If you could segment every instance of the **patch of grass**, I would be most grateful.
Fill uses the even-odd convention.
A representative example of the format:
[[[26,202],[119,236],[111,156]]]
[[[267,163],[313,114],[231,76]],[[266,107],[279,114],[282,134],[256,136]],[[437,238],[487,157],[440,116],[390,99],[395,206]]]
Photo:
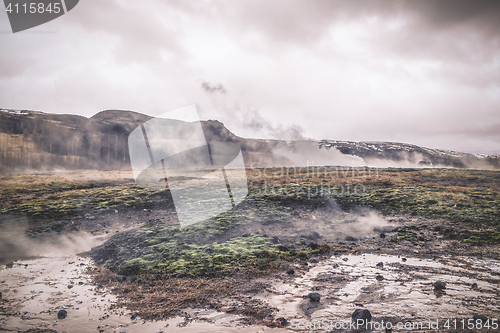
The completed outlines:
[[[174,239],[153,244],[149,242],[148,248],[143,251],[144,255],[124,262],[121,270],[137,270],[154,273],[202,275],[209,273],[220,273],[225,271],[229,267],[233,268],[240,265],[263,266],[283,255],[276,246],[269,242],[263,237],[259,235],[254,235],[246,237],[237,237],[223,243],[214,243],[200,246],[193,244],[180,243]]]

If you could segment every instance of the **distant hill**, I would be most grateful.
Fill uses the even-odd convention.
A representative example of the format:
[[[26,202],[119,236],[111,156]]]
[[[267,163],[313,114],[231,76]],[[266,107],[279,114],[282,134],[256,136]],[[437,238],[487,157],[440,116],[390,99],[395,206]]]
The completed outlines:
[[[128,152],[128,134],[152,117],[132,111],[110,110],[102,111],[89,118],[75,115],[50,114],[36,111],[0,109],[0,172],[64,169],[79,169],[83,168],[102,169],[130,169],[130,160]],[[295,166],[318,165],[376,166],[427,167],[435,166],[465,168],[500,169],[499,156],[493,155],[478,155],[421,147],[409,144],[385,142],[354,142],[331,140],[286,142],[278,140],[269,140],[249,139],[238,137],[217,120],[201,121],[207,142],[219,141],[236,143],[240,145],[246,165],[250,167],[265,166]]]

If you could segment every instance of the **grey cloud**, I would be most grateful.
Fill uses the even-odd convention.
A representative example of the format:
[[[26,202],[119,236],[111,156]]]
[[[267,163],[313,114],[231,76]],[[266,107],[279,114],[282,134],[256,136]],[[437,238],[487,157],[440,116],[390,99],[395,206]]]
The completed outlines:
[[[116,0],[102,1],[93,1],[87,1],[79,6],[71,20],[72,24],[78,25],[88,33],[94,31],[105,36],[109,36],[108,41],[116,44],[114,55],[116,60],[120,62],[159,62],[162,58],[162,52],[177,55],[183,55],[183,48],[180,43],[181,33],[168,25],[169,21],[161,17],[164,13],[176,17],[181,14],[170,8],[168,4],[158,3],[155,9],[148,5],[140,6],[123,3]]]
[[[212,84],[208,82],[204,81],[202,81],[201,86],[202,90],[207,93],[211,94],[216,93],[226,94],[228,92],[227,91],[222,84]]]

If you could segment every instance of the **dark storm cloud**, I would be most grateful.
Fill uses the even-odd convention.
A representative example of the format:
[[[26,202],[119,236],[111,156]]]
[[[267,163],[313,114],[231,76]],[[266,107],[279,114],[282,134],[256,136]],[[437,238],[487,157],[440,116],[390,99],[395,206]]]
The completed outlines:
[[[51,34],[0,35],[0,98],[4,107],[92,115],[101,110],[115,108],[130,109],[154,115],[189,104],[220,102],[219,108],[204,108],[212,113],[205,118],[220,119],[234,132],[249,137],[295,139],[310,137],[317,139],[404,141],[431,147],[473,151],[498,150],[500,115],[498,111],[500,103],[500,1],[425,0],[311,0],[163,1],[85,0],[66,15],[39,28],[56,32]],[[200,83],[199,78],[210,79]]]
[[[338,21],[349,21],[370,18],[390,19],[400,16],[420,27],[427,27],[427,29],[445,29],[453,26],[473,24],[478,32],[488,34],[492,37],[498,37],[500,26],[500,2],[496,0],[405,0],[326,0],[304,1],[300,0],[278,1],[258,1],[239,1],[239,19],[246,25],[263,31],[269,36],[275,37],[278,42],[293,40],[301,41],[322,36],[330,25]]]

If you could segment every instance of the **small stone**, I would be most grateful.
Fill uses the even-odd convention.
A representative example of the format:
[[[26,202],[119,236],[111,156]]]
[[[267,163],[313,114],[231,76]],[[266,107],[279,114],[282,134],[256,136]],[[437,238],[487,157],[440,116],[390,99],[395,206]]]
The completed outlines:
[[[72,286],[71,284],[67,286],[68,289],[72,289],[73,288],[73,284]]]
[[[310,301],[315,302],[319,302],[320,300],[320,294],[318,293],[309,293],[308,296],[310,300]]]
[[[477,283],[473,283],[471,286],[471,288],[475,289],[478,288],[478,284]]]
[[[473,316],[473,319],[475,323],[477,320],[481,320],[482,323],[483,321],[483,323],[488,321],[488,318],[484,316],[476,314],[476,315]]]
[[[357,241],[357,238],[351,236],[347,236],[346,235],[345,240],[348,241],[352,242]]]
[[[402,262],[406,262],[408,260],[406,258],[402,258]]]
[[[380,262],[376,264],[376,267],[382,268],[384,266],[383,262]]]
[[[277,317],[276,322],[278,327],[283,327],[287,326],[288,323],[286,319],[282,317],[278,318]]]
[[[2,299],[2,292],[0,292],[0,299]]]
[[[292,275],[295,273],[294,269],[288,269],[287,272],[287,274]]]
[[[67,314],[67,311],[65,310],[61,310],[59,311],[58,311],[57,315],[58,319],[62,319],[66,318]]]
[[[341,260],[345,261],[348,261],[348,258],[346,257]]]
[[[384,277],[381,275],[377,275],[376,278],[377,281],[381,281],[384,280]]]
[[[132,315],[130,319],[133,320],[135,320],[137,317],[137,315],[133,314],[135,315]]]
[[[442,290],[446,289],[446,283],[445,283],[441,281],[436,281],[433,285],[435,290]]]
[[[380,238],[385,238],[386,236],[386,234],[384,233],[380,233],[379,237],[380,235]]]
[[[438,232],[442,230],[441,226],[436,226],[434,229],[435,232]]]
[[[370,312],[366,309],[356,309],[352,315],[352,321],[356,323],[360,323],[362,325],[366,325],[367,322],[370,322],[372,317]],[[357,321],[360,320],[359,322]]]
[[[6,266],[8,268],[12,268],[14,264],[13,262],[9,262],[11,263],[7,263]]]

